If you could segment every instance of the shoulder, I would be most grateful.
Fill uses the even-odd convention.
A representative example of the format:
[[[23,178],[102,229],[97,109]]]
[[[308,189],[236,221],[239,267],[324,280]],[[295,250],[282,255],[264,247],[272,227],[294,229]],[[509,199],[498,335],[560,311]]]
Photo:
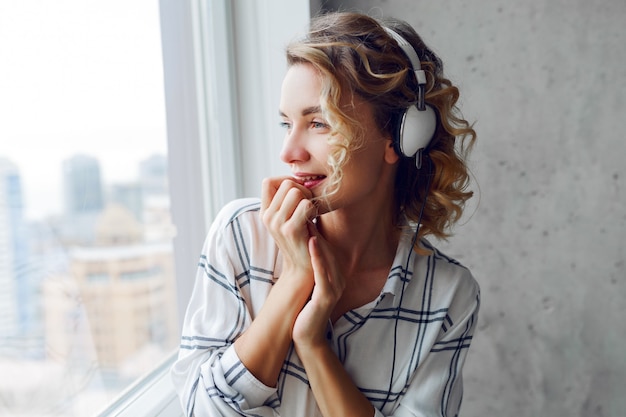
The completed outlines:
[[[256,240],[265,234],[265,229],[259,216],[260,204],[260,199],[248,198],[234,200],[224,205],[215,217],[211,225],[205,241],[204,248],[205,253],[211,247],[217,248],[237,244],[236,242],[243,239],[248,240],[253,236]]]
[[[258,281],[258,275],[269,274],[267,279],[272,279],[278,253],[278,248],[273,238],[261,220],[260,211],[260,200],[251,198],[232,200],[220,210],[212,224],[203,248],[203,254],[214,263],[227,262],[236,269],[225,274],[233,273],[237,276],[249,276],[249,270],[255,270],[255,282],[267,282],[263,280]]]
[[[212,224],[212,229],[218,230],[222,230],[230,225],[234,222],[240,221],[242,218],[247,220],[249,222],[260,222],[258,214],[260,210],[260,200],[257,198],[243,198],[234,200],[223,206],[216,216]]]
[[[435,289],[438,292],[445,298],[452,298],[451,304],[463,309],[478,305],[480,301],[480,288],[479,284],[470,270],[465,266],[454,258],[447,255],[427,241],[422,239],[422,244],[433,253],[428,258],[428,263],[427,267],[430,271]]]
[[[257,197],[234,200],[226,204],[219,212],[211,225],[205,244],[205,252],[210,248],[217,250],[223,249],[234,253],[241,254],[246,258],[250,257],[257,258],[275,257],[276,248],[275,242],[263,223],[260,216],[260,201]]]
[[[470,270],[460,262],[454,258],[446,254],[432,244],[427,239],[422,239],[421,242],[423,247],[432,252],[428,257],[429,261],[432,265],[433,270],[439,269],[439,271],[433,271],[439,274],[446,275],[461,280],[466,280],[471,284],[476,283],[476,282]]]

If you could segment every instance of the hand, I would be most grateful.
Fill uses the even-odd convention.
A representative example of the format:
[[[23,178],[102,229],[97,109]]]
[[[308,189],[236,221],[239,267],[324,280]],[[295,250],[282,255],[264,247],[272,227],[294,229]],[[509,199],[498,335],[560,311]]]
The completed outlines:
[[[308,189],[291,177],[266,178],[262,185],[261,217],[264,224],[272,235],[283,255],[283,275],[290,275],[294,274],[312,277],[312,269],[308,247],[308,242],[311,235],[309,228],[317,210],[311,201],[312,193]]]
[[[293,324],[312,291],[313,285],[313,270],[308,249],[308,241],[313,229],[309,229],[312,217],[316,213],[312,204],[308,199],[313,196],[306,187],[286,177],[265,179],[263,184],[260,216],[265,226],[272,235],[281,251],[283,262],[283,270],[280,278],[274,285],[261,309],[250,325],[234,342],[234,347],[242,363],[255,377],[267,386],[276,386],[284,360],[291,345]]]
[[[330,248],[321,236],[314,231],[315,235],[309,239],[308,245],[314,276],[314,287],[311,297],[298,316],[294,325],[293,334],[293,339],[297,352],[302,355],[304,349],[308,349],[327,346],[325,335],[328,321],[338,301],[341,297],[345,288],[345,281],[337,266]]]

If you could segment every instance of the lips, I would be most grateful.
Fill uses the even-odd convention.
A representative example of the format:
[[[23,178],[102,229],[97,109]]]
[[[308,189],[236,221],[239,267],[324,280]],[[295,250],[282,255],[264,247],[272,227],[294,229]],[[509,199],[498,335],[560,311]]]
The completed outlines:
[[[322,181],[326,179],[326,175],[297,175],[296,177],[305,187],[310,189],[315,187],[321,183]]]

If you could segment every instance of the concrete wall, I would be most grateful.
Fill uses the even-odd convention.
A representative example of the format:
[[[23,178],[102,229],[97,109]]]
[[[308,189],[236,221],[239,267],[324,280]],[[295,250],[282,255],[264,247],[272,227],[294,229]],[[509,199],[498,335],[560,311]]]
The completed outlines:
[[[581,0],[528,0],[523,2],[448,0],[397,0],[377,1],[324,1],[324,7],[364,11],[375,16],[398,16],[411,23],[447,64],[447,75],[461,87],[463,114],[475,124],[479,136],[471,164],[479,186],[478,198],[452,240],[443,247],[472,269],[482,287],[483,302],[479,327],[465,370],[464,417],[609,416],[626,416],[626,170],[626,139],[621,128],[626,115],[626,2],[619,0],[592,2]]]

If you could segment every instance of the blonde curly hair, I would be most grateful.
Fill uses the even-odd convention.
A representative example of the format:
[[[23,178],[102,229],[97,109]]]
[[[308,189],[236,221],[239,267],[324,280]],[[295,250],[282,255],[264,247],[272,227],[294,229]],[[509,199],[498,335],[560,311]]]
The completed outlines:
[[[395,40],[386,32],[385,27],[392,29],[408,41],[415,48],[427,78],[425,101],[437,110],[437,124],[434,136],[426,151],[431,165],[430,170],[417,170],[415,158],[401,158],[396,176],[394,221],[400,227],[406,218],[410,223],[417,224],[423,207],[418,239],[431,234],[440,239],[450,237],[450,228],[461,216],[466,202],[473,194],[468,188],[470,177],[465,159],[476,138],[475,130],[461,115],[456,105],[460,92],[443,74],[443,63],[424,43],[410,25],[398,20],[387,20],[383,22],[363,14],[343,12],[332,12],[314,18],[305,37],[289,44],[286,50],[288,66],[308,62],[320,72],[322,84],[320,103],[324,117],[331,126],[329,163],[332,168],[326,195],[331,195],[339,189],[343,174],[342,168],[353,152],[364,145],[365,133],[361,125],[340,108],[341,99],[353,93],[371,103],[377,128],[392,136],[398,116],[417,101],[417,85],[410,62]]]

